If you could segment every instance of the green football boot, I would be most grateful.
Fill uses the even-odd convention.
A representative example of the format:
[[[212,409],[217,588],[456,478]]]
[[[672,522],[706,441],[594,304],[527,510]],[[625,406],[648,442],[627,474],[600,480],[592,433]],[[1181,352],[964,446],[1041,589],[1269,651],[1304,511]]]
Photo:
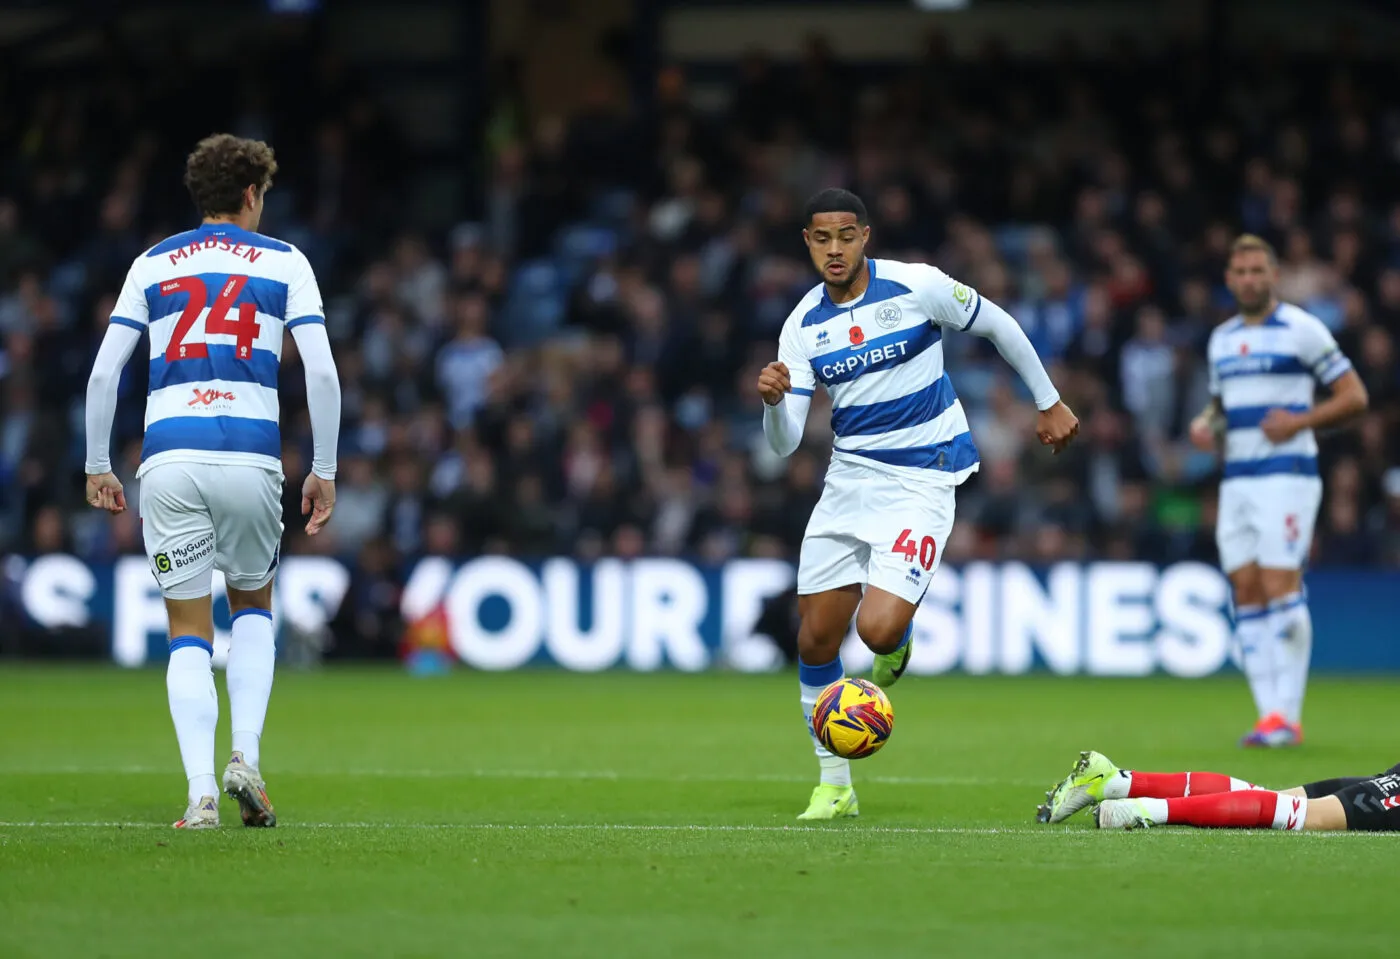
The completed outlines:
[[[1070,775],[1046,794],[1046,802],[1037,808],[1037,821],[1044,823],[1058,823],[1084,808],[1104,801],[1104,787],[1108,781],[1119,773],[1119,769],[1103,754],[1093,751],[1086,751],[1081,753]]]
[[[802,820],[829,820],[845,817],[855,817],[859,815],[859,809],[857,797],[853,787],[827,784],[819,784],[813,791],[808,808],[796,818]]]
[[[898,681],[904,673],[909,663],[912,651],[912,621],[905,631],[905,640],[899,648],[888,654],[876,654],[872,668],[871,679],[875,684],[883,689],[887,689]]]

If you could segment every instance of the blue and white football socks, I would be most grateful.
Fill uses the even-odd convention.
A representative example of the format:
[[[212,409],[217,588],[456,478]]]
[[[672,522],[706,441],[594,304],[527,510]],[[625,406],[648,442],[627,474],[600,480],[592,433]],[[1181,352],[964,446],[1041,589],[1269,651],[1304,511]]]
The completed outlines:
[[[836,756],[820,744],[812,732],[811,721],[816,702],[823,688],[845,677],[843,667],[839,657],[824,665],[812,666],[799,661],[799,675],[802,709],[808,732],[812,737],[821,770],[820,783],[830,785],[851,786],[850,761]]]
[[[232,750],[242,753],[245,762],[255,769],[260,768],[260,741],[273,682],[275,654],[275,640],[271,612],[263,609],[245,609],[233,616],[231,641],[226,673],[232,731]]]
[[[1240,647],[1241,665],[1246,675],[1256,705],[1258,717],[1262,718],[1278,711],[1277,692],[1279,670],[1277,666],[1277,642],[1266,608],[1253,606],[1236,607],[1235,616],[1236,621],[1235,634]]]
[[[218,702],[211,662],[212,644],[197,636],[172,637],[167,672],[168,701],[187,778],[189,803],[194,806],[205,796],[218,796],[219,790],[214,773],[215,732],[218,720]]]
[[[1278,712],[1292,725],[1300,725],[1303,704],[1309,672],[1313,629],[1309,610],[1304,593],[1296,592],[1275,600],[1269,604],[1269,623],[1276,645],[1278,664],[1275,698]]]

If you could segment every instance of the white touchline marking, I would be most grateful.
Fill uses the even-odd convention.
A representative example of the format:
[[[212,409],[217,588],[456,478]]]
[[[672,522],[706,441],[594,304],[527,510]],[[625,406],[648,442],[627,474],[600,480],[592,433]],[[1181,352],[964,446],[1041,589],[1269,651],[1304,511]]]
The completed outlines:
[[[281,822],[276,830],[407,830],[485,832],[664,832],[687,833],[774,833],[827,836],[884,834],[1018,836],[1042,836],[1064,841],[1101,834],[1097,830],[1044,827],[933,827],[871,826],[853,823],[830,826],[799,826],[742,824],[462,823],[324,822],[291,823]],[[174,830],[168,824],[152,822],[85,821],[0,821],[0,829],[95,829]],[[1295,834],[1315,839],[1344,836],[1373,836],[1373,833],[1338,831],[1304,831]],[[1228,832],[1210,830],[1211,838],[1246,837],[1265,831],[1247,830]],[[1200,836],[1203,831],[1181,828],[1164,833],[1176,837]],[[231,831],[243,833],[237,826],[229,826]],[[1163,830],[1154,830],[1152,835],[1163,835]]]
[[[737,824],[483,823],[314,822],[310,823],[279,823],[276,829],[311,830],[354,829],[361,830],[403,830],[561,832],[679,832],[831,834],[840,835],[828,827]],[[1046,829],[982,827],[903,827],[850,824],[836,827],[861,834],[918,834],[1027,835],[1049,833]],[[27,822],[0,822],[0,829],[13,828],[56,829],[67,828],[164,830],[173,828],[165,823],[101,821],[79,822],[31,821]]]
[[[674,782],[748,782],[811,783],[811,776],[768,774],[654,774],[598,770],[503,769],[394,769],[380,768],[338,769],[307,769],[290,767],[280,771],[282,775],[357,778],[447,779],[491,779]],[[858,782],[888,785],[967,787],[988,787],[999,786],[1022,787],[1044,786],[1039,780],[1026,780],[968,777],[876,776],[859,777]],[[103,766],[66,765],[47,767],[23,767],[6,769],[7,775],[165,775],[178,772],[178,768],[141,765]]]

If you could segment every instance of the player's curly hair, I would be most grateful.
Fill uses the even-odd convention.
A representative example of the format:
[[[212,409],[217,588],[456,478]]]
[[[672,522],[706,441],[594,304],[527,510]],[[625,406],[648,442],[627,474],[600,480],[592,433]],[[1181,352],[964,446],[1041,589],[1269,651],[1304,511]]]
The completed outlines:
[[[198,143],[187,159],[184,183],[202,216],[238,215],[243,205],[242,193],[250,184],[266,189],[278,168],[272,148],[262,141],[241,138],[228,134],[217,134],[205,138]]]

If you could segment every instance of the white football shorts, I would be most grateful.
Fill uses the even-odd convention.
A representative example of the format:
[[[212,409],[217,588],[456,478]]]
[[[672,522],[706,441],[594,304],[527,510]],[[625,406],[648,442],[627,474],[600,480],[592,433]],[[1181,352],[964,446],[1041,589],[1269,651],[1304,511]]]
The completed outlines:
[[[260,589],[274,577],[282,533],[282,475],[260,467],[176,462],[155,466],[140,481],[140,506],[144,544],[162,596],[173,599],[192,599],[211,594],[213,569],[224,572],[227,586],[243,590]]]
[[[1291,475],[1240,477],[1221,481],[1216,536],[1222,570],[1229,573],[1251,563],[1274,569],[1301,569],[1306,563],[1322,498],[1323,488],[1320,477]]]
[[[874,586],[918,605],[937,569],[954,521],[955,486],[905,480],[874,468],[842,460],[832,462],[827,474],[824,491],[809,521],[800,551],[797,592],[806,595],[853,584]]]

